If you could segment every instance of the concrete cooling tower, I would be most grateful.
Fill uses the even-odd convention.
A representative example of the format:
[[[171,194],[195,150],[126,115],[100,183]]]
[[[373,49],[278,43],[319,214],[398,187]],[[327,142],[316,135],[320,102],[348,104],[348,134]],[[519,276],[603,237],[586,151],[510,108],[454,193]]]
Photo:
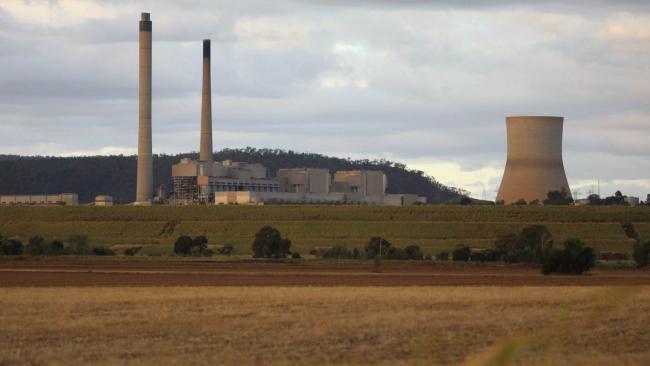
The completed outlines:
[[[518,116],[506,118],[507,130],[507,162],[499,191],[497,197],[497,201],[503,201],[507,204],[523,199],[529,202],[535,200],[542,202],[546,199],[549,191],[560,191],[564,189],[570,195],[570,191],[563,165],[562,152],[563,117]]]
[[[142,13],[139,25],[139,119],[137,173],[136,204],[145,205],[152,203],[153,189],[152,141],[152,96],[151,92],[152,78],[152,24],[149,13]]]

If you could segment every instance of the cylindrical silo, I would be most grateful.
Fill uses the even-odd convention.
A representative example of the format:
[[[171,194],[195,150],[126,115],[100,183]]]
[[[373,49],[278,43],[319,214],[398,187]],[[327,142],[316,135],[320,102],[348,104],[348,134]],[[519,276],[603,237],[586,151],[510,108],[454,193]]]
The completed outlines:
[[[565,190],[570,197],[570,191],[563,164],[562,153],[563,117],[529,116],[506,117],[507,133],[507,162],[499,191],[497,197],[497,201],[502,201],[507,204],[523,199],[529,202],[535,200],[544,201],[550,191],[558,191]]]
[[[151,103],[152,97],[151,91],[152,79],[152,24],[149,13],[142,13],[139,25],[139,122],[137,174],[136,204],[148,204],[152,203],[153,189],[152,141],[152,107]]]
[[[201,116],[200,149],[199,160],[203,162],[205,166],[204,175],[210,176],[214,176],[213,167],[213,152],[212,129],[212,115],[211,92],[211,65],[210,58],[211,58],[210,41],[208,38],[203,41],[203,66]]]

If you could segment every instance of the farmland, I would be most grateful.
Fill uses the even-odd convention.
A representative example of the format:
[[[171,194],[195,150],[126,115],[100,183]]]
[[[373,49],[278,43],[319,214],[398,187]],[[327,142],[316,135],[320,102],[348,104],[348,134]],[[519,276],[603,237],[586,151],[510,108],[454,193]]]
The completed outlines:
[[[63,288],[0,288],[0,362],[4,364],[200,364],[274,365],[279,364],[380,364],[419,365],[442,364],[500,364],[489,361],[514,359],[518,364],[540,365],[649,364],[650,360],[648,314],[650,310],[650,287],[419,287],[397,288],[375,287],[202,287],[85,288],[67,287]]]
[[[274,226],[293,242],[293,249],[306,254],[313,247],[342,244],[351,247],[362,247],[371,236],[382,236],[396,245],[418,244],[429,254],[449,249],[462,242],[475,247],[489,247],[497,236],[519,230],[528,224],[545,224],[557,240],[573,237],[582,239],[599,250],[628,252],[632,244],[621,228],[620,222],[631,222],[642,236],[650,238],[650,207],[584,207],[444,206],[380,207],[356,206],[260,206],[256,207],[236,206],[146,207],[116,206],[107,208],[97,207],[0,207],[0,235],[17,236],[25,240],[32,235],[40,235],[50,239],[64,239],[75,234],[88,235],[92,245],[143,245],[147,254],[169,254],[174,240],[180,235],[206,235],[212,245],[233,244],[236,254],[249,254],[251,241],[256,231],[264,225]]]

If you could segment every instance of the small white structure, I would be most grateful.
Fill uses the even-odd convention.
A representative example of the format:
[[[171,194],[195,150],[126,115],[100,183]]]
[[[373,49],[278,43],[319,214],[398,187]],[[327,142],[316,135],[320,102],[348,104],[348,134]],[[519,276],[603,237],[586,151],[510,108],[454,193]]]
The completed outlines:
[[[639,204],[640,203],[640,199],[639,197],[629,196],[625,196],[623,200],[631,206],[635,206]]]
[[[108,195],[97,195],[95,199],[95,206],[113,206],[113,197]]]

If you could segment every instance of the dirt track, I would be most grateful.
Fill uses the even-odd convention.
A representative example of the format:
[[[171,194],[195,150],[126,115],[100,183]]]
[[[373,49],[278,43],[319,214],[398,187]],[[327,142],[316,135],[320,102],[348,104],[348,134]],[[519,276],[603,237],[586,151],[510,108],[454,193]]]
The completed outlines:
[[[381,273],[376,273],[371,263],[358,264],[318,263],[308,262],[296,263],[276,263],[152,260],[86,259],[65,258],[42,260],[0,260],[0,287],[44,286],[504,286],[613,285],[650,285],[650,271],[618,270],[598,269],[585,276],[569,276],[563,275],[543,276],[535,267],[504,265],[462,265],[450,263],[388,263],[384,265]]]

